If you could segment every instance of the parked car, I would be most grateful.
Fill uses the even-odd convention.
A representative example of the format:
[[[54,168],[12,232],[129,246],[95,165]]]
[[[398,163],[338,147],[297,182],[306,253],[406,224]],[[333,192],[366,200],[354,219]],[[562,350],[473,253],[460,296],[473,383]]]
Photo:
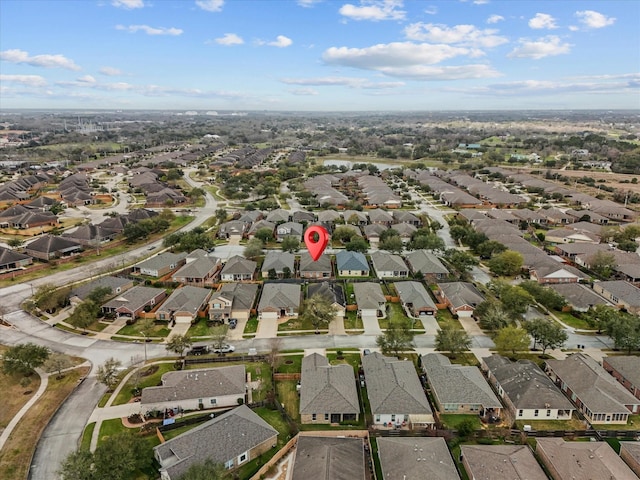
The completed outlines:
[[[187,354],[190,355],[202,355],[206,354],[210,352],[210,348],[207,344],[203,346],[195,346],[190,349]]]
[[[237,322],[239,321],[235,318],[230,318],[229,321],[229,326],[231,329],[235,329],[237,326]]]
[[[231,353],[235,351],[235,346],[227,344],[225,344],[220,347],[214,347],[212,351],[214,352],[212,353],[219,353],[223,354],[227,353]]]

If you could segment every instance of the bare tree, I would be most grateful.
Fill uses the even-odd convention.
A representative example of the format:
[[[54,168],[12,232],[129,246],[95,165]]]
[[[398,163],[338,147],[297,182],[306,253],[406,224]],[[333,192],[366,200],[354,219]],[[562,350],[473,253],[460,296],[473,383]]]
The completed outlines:
[[[73,366],[71,361],[68,356],[58,353],[53,353],[47,360],[43,366],[44,370],[49,373],[56,372],[57,374],[56,378],[58,379],[63,378],[62,371]]]

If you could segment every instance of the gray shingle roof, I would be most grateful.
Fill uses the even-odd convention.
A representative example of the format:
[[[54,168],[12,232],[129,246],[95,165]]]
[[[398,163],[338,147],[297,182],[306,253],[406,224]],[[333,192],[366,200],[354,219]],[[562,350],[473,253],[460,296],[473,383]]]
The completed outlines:
[[[300,307],[301,289],[301,285],[297,284],[281,283],[268,283],[263,286],[262,293],[258,307],[258,311],[261,311],[267,308],[287,308],[291,307],[296,309]]]
[[[367,385],[367,392],[371,407],[372,414],[433,414],[417,374],[413,363],[409,361],[402,361],[395,358],[386,357],[376,352],[363,357],[362,363]]]
[[[598,286],[616,297],[620,300],[632,306],[640,306],[640,288],[636,287],[628,282],[620,280],[616,280],[612,281],[606,281],[598,282]]]
[[[292,253],[269,250],[266,255],[261,270],[263,272],[267,272],[273,268],[278,273],[282,273],[284,268],[288,267],[292,275],[295,271],[294,263],[295,261],[295,257]]]
[[[410,438],[392,437],[379,437],[377,441],[381,467],[384,480],[422,479],[437,480],[459,480],[459,476],[445,440],[441,437],[414,437]]]
[[[331,366],[326,357],[316,353],[303,357],[301,371],[300,406],[300,414],[349,413],[359,413],[360,409],[353,368],[349,365],[345,364]]]
[[[221,275],[234,274],[254,274],[257,264],[255,261],[249,260],[243,257],[239,256],[233,256],[227,260],[221,272]]]
[[[322,254],[317,261],[314,261],[310,255],[301,255],[300,262],[300,273],[309,272],[327,272],[331,273],[332,269],[331,260],[328,254]]]
[[[134,287],[105,303],[102,308],[116,309],[121,307],[125,307],[131,311],[136,311],[144,306],[158,295],[165,292],[163,289],[148,287],[139,285]]]
[[[221,296],[232,301],[232,310],[250,310],[254,305],[259,285],[250,283],[246,284],[240,283],[226,283],[228,284],[223,284],[219,291],[213,294],[210,300],[211,305],[214,299]]]
[[[179,262],[187,257],[187,253],[183,252],[179,253],[163,252],[135,265],[138,269],[159,270],[167,267],[171,265],[177,265]]]
[[[339,271],[349,270],[354,271],[369,271],[369,266],[367,261],[365,255],[359,252],[345,251],[339,251],[336,256],[337,267]]]
[[[360,438],[328,437],[299,436],[297,445],[291,480],[360,480],[365,478],[364,440]]]
[[[610,357],[605,357],[608,364],[617,370],[626,379],[637,388],[640,388],[640,357],[634,356],[612,356]]]
[[[574,408],[570,402],[553,382],[539,367],[529,360],[520,360],[516,362],[512,362],[507,358],[496,355],[483,358],[484,362],[500,384],[505,393],[516,409],[540,409],[549,408],[563,410],[573,410]]]
[[[70,296],[74,296],[83,300],[94,290],[98,288],[105,287],[110,289],[112,293],[116,292],[118,288],[120,288],[128,284],[132,284],[131,280],[124,278],[109,276],[104,276],[85,284],[75,287],[71,292]]]
[[[426,250],[416,250],[407,255],[407,262],[411,267],[413,272],[415,273],[419,271],[423,274],[447,274],[449,273],[447,269],[438,258],[433,253]]]
[[[548,480],[546,475],[536,460],[528,445],[461,445],[461,453],[470,468],[469,476],[479,480]]]
[[[325,282],[309,284],[307,292],[307,299],[315,295],[321,295],[328,299],[332,303],[336,303],[344,307],[346,306],[344,291],[342,285],[325,281]]]
[[[380,304],[384,304],[386,300],[379,283],[366,282],[353,283],[355,299],[359,309],[379,309]]]
[[[211,294],[212,290],[205,288],[190,286],[185,286],[175,290],[158,310],[169,312],[188,312],[195,316]]]
[[[162,386],[150,387],[142,389],[141,404],[144,405],[174,401],[178,402],[183,400],[230,395],[244,396],[246,387],[245,383],[246,377],[244,364],[224,367],[181,371],[171,371],[162,375]]]
[[[401,256],[378,250],[370,254],[371,260],[376,271],[377,272],[390,272],[399,271],[408,272],[408,268]]]
[[[408,281],[404,282],[395,282],[395,287],[403,304],[412,304],[415,311],[425,308],[437,309],[436,305],[422,283],[413,281]]]
[[[501,403],[488,384],[477,367],[473,366],[452,365],[448,358],[438,353],[432,353],[422,356],[422,365],[428,381],[440,405],[449,404],[479,404],[486,408],[502,408]]]
[[[547,366],[573,391],[585,406],[593,413],[631,413],[624,405],[640,405],[640,399],[636,398],[621,385],[592,358],[579,352],[570,355],[564,360],[551,359],[546,361]]]
[[[583,285],[576,283],[569,283],[565,284],[555,284],[549,285],[550,287],[565,298],[569,304],[578,309],[586,309],[599,304],[608,304],[608,302],[602,297],[597,294],[591,289]]]
[[[475,306],[484,301],[484,297],[475,286],[467,282],[452,282],[450,283],[439,283],[438,286],[454,307],[457,308],[466,305]]]
[[[206,277],[219,266],[220,260],[214,257],[204,257],[194,261],[192,261],[186,264],[173,274],[173,279],[182,278],[196,278],[201,279]]]
[[[177,480],[188,470],[191,465],[203,463],[209,458],[215,463],[224,463],[233,459],[270,439],[275,443],[278,432],[250,409],[246,405],[242,405],[172,439],[153,448],[162,466],[161,470],[165,470],[172,480]]]

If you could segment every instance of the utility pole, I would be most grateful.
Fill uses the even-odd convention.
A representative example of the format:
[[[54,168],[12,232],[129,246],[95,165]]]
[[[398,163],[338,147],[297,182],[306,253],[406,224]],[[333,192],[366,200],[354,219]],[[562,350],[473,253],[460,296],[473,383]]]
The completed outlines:
[[[143,335],[144,339],[144,355],[145,365],[147,362],[147,335],[143,332],[138,332]]]

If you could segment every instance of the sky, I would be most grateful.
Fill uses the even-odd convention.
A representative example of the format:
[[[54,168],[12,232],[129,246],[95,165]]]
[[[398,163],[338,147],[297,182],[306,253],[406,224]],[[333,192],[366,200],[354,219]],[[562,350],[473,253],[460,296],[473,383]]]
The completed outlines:
[[[29,108],[198,110],[205,111],[422,111],[435,110],[640,109],[640,2],[636,0],[569,1],[561,0],[189,0],[0,0],[0,109]]]

